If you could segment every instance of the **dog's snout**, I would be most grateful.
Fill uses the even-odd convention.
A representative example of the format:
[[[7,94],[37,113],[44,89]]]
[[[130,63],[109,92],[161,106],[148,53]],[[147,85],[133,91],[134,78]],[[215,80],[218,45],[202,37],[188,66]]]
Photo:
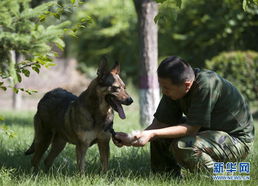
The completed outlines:
[[[130,97],[125,100],[125,105],[129,105],[133,103],[133,99]]]

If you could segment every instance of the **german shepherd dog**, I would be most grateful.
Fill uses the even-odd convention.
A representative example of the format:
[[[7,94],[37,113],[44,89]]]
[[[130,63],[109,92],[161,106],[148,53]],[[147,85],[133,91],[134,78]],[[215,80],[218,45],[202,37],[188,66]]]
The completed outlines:
[[[37,171],[41,158],[51,143],[51,149],[44,162],[47,170],[50,168],[54,160],[64,148],[67,142],[76,145],[77,166],[81,174],[84,172],[85,162],[85,155],[88,148],[97,142],[99,150],[101,165],[104,172],[108,169],[109,149],[109,143],[112,133],[114,134],[113,126],[114,110],[118,113],[121,119],[125,119],[125,114],[121,104],[126,105],[130,105],[133,101],[126,91],[125,86],[119,75],[120,71],[120,66],[117,62],[112,69],[108,70],[106,58],[103,58],[99,66],[97,73],[97,77],[93,80],[85,91],[78,97],[63,89],[59,88],[53,90],[45,94],[43,98],[39,101],[37,111],[34,117],[34,124],[35,134],[33,142],[29,149],[24,153],[27,155],[34,153],[31,162],[35,171]]]

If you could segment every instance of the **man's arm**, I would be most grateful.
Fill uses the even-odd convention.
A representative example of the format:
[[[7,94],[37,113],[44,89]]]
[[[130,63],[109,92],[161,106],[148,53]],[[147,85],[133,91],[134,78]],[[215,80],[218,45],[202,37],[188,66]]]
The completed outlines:
[[[129,146],[131,145],[136,146],[144,146],[146,143],[155,138],[177,138],[190,135],[194,135],[198,132],[201,127],[202,126],[192,126],[185,124],[179,124],[174,126],[170,126],[164,123],[160,122],[156,119],[154,119],[151,125],[149,125],[146,129],[136,136],[136,141],[132,144],[120,143],[116,142],[113,138],[114,143],[118,146],[120,147],[124,145]],[[120,132],[115,136],[123,142],[126,141],[128,134]]]
[[[157,129],[168,127],[169,125],[166,124],[158,121],[156,118],[154,118],[151,125],[150,125],[144,130],[148,130]]]
[[[201,126],[191,126],[187,124],[179,124],[179,125],[167,127],[163,128],[155,129],[150,130],[151,133],[153,137],[164,138],[176,138],[190,135],[194,135],[199,131],[200,127]]]
[[[152,128],[157,125],[155,125],[148,127],[147,130],[144,131],[138,135],[137,136],[138,140],[132,145],[134,146],[144,146],[146,143],[155,138],[177,138],[190,135],[194,135],[198,132],[201,127],[202,126],[192,126],[185,124],[179,124],[179,125],[162,128]]]
[[[163,123],[154,118],[154,119],[151,125],[150,125],[144,130],[153,130],[150,132],[154,134],[152,135],[155,137],[172,138],[175,138],[188,135],[193,135],[197,133],[201,127],[199,126],[192,126],[185,124],[180,124],[173,126]],[[158,130],[156,129],[160,129],[161,130]]]

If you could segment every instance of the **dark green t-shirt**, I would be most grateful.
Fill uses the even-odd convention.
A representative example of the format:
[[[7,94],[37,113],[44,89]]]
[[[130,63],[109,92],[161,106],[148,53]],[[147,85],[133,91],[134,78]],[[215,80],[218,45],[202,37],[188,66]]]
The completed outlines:
[[[203,130],[215,130],[224,131],[231,135],[240,139],[245,142],[252,142],[254,137],[254,129],[252,116],[249,110],[248,105],[241,94],[239,92],[231,83],[221,77],[213,71],[195,69],[195,80],[189,92],[181,99],[175,101],[164,95],[161,100],[154,116],[158,121],[172,125],[179,124],[184,114],[186,117],[185,123],[192,126],[197,125],[201,126]]]

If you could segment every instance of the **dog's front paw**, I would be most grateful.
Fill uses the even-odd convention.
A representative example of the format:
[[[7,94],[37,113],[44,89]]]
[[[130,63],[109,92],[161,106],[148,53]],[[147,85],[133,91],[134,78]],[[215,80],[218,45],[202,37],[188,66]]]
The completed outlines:
[[[137,136],[142,132],[137,130],[136,131],[132,131],[129,135],[128,133],[128,143],[132,144],[136,142],[138,139],[138,137]]]

